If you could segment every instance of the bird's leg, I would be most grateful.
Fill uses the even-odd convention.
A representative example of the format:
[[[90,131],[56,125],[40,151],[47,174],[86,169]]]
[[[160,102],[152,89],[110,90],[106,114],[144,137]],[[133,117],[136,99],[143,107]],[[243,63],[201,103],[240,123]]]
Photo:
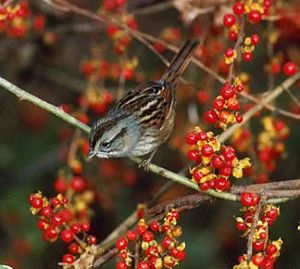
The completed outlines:
[[[147,173],[149,170],[149,166],[152,160],[158,149],[159,148],[155,149],[154,152],[153,150],[149,157],[144,158],[138,166],[138,167],[143,168]]]

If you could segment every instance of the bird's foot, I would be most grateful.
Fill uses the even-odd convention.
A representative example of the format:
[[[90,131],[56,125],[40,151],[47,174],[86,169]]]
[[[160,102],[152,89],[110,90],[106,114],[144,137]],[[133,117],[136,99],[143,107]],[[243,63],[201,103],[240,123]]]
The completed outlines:
[[[149,170],[149,168],[151,161],[152,158],[147,158],[143,159],[139,164],[138,167],[144,169],[145,172],[148,172]]]

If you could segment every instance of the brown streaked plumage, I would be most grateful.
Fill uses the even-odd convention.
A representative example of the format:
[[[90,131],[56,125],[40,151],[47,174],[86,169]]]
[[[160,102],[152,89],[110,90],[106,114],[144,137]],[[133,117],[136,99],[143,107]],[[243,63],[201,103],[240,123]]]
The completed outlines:
[[[185,44],[174,58],[162,77],[160,81],[147,82],[139,85],[134,89],[125,94],[123,98],[111,109],[106,117],[95,122],[92,127],[89,139],[90,147],[88,158],[92,158],[95,155],[100,158],[110,158],[142,156],[152,153],[150,157],[142,164],[146,169],[157,148],[168,139],[173,129],[175,117],[175,108],[176,104],[175,91],[178,79],[186,68],[193,54],[199,43],[197,39],[193,39],[185,43]]]

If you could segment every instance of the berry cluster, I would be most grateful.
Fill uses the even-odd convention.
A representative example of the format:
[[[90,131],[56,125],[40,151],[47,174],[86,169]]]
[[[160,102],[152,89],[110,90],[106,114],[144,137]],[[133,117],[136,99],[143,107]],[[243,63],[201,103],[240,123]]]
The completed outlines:
[[[220,95],[215,98],[213,102],[213,109],[209,110],[204,113],[204,120],[210,124],[214,124],[216,127],[221,128],[225,130],[228,126],[235,124],[233,123],[238,123],[242,122],[243,118],[239,112],[241,108],[241,106],[237,98],[237,94],[242,91],[243,91],[244,87],[240,80],[237,76],[231,86],[226,82],[221,90]]]
[[[114,52],[119,55],[123,54],[128,46],[129,46],[131,42],[131,38],[126,31],[121,29],[118,26],[111,24],[106,27],[106,32],[107,34],[113,42]],[[126,16],[124,16],[122,20],[128,27],[134,30],[138,29],[137,28],[137,24],[136,21],[134,17],[130,15]]]
[[[262,119],[262,123],[265,130],[258,135],[257,145],[258,151],[258,156],[259,160],[263,163],[264,169],[270,172],[274,171],[276,162],[278,158],[282,157],[285,151],[285,147],[282,141],[286,140],[289,134],[289,129],[284,121],[275,119],[271,116],[267,116]]]
[[[250,167],[251,163],[249,158],[245,158],[241,160],[237,158],[233,147],[221,145],[218,141],[217,137],[211,132],[204,132],[199,127],[195,127],[193,132],[188,133],[186,136],[186,141],[189,145],[193,145],[195,147],[188,152],[188,158],[192,161],[197,162],[197,166],[190,169],[193,181],[199,183],[201,190],[205,191],[209,189],[214,189],[221,192],[229,189],[231,184],[229,180],[230,175],[236,178],[241,178],[243,175],[243,169]]]
[[[74,210],[69,207],[69,199],[61,194],[59,194],[51,199],[42,196],[41,192],[30,195],[29,202],[31,206],[30,210],[33,215],[39,215],[38,227],[42,232],[42,240],[49,242],[55,242],[59,235],[62,241],[69,244],[69,253],[63,256],[62,262],[66,264],[72,264],[76,260],[74,255],[81,254],[87,251],[88,253],[91,249],[91,245],[95,245],[97,241],[96,237],[92,235],[88,236],[86,233],[90,230],[90,224],[86,221],[77,222],[74,218]],[[81,241],[80,237],[84,238]]]
[[[18,2],[5,0],[6,1],[1,1],[0,6],[0,33],[4,33],[7,37],[22,37],[26,35],[30,28],[32,28],[37,31],[43,30],[45,26],[45,19],[43,15],[38,15],[31,17],[32,12],[31,11],[28,3],[26,0],[16,1]]]
[[[279,215],[279,208],[271,204],[264,207],[259,217],[260,217],[254,230],[253,237],[251,238],[252,242],[252,247],[256,254],[252,256],[250,261],[247,260],[247,255],[243,255],[239,257],[239,264],[233,267],[234,269],[253,268],[272,269],[275,261],[279,255],[279,253],[282,244],[282,240],[280,239],[271,242],[268,238],[268,234],[269,228],[272,225]],[[253,218],[257,208],[260,199],[258,195],[251,193],[241,193],[241,202],[244,206],[241,210],[244,214],[244,218],[240,217],[236,217],[237,223],[237,229],[244,232],[244,237],[249,236],[250,232],[252,228]]]
[[[119,251],[119,256],[121,260],[117,263],[116,268],[119,269],[135,268],[140,269],[152,269],[173,268],[185,260],[186,255],[185,250],[185,243],[177,241],[182,234],[182,229],[177,223],[179,216],[179,212],[172,208],[166,215],[162,223],[156,222],[152,222],[148,226],[145,219],[140,219],[136,228],[136,230],[127,231],[126,236],[118,239],[116,243],[116,246]],[[134,264],[135,253],[137,243],[139,246],[140,252],[138,264]],[[154,238],[157,236],[163,236],[161,242]]]
[[[242,127],[243,128],[238,128],[233,134],[231,138],[231,142],[233,146],[234,145],[236,150],[239,152],[244,153],[248,152],[249,148],[251,145],[252,141],[252,137],[250,129]]]
[[[90,80],[91,78],[98,79],[111,79],[118,80],[122,74],[123,73],[125,79],[127,80],[132,79],[134,74],[134,70],[138,64],[138,61],[135,57],[132,61],[127,60],[127,61],[124,65],[123,71],[121,65],[117,63],[111,63],[107,61],[104,60],[94,59],[87,60],[82,63],[81,68],[82,73],[88,77]]]

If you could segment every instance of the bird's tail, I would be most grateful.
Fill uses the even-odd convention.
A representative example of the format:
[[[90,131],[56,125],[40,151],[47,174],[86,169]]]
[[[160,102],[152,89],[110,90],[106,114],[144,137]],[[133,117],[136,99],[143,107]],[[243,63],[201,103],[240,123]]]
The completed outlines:
[[[192,56],[195,50],[198,46],[200,42],[196,39],[192,39],[188,41],[187,41],[173,59],[166,71],[162,77],[162,80],[167,81],[173,83],[175,83],[178,78],[179,78],[186,68],[191,59]]]

